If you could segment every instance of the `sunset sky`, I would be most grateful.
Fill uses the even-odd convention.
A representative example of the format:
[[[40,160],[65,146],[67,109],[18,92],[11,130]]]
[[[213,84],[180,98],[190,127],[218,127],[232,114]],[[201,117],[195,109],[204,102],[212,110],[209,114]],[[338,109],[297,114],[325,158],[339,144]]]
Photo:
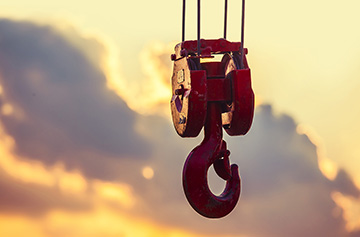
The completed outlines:
[[[181,178],[183,164],[188,154],[202,139],[202,133],[195,139],[182,139],[175,133],[170,116],[170,81],[172,70],[170,55],[181,38],[181,1],[156,0],[152,1],[82,1],[8,0],[0,4],[0,236],[62,237],[67,236],[197,236],[278,237],[301,236],[360,237],[360,111],[360,33],[358,29],[360,2],[356,0],[333,1],[317,0],[294,1],[278,0],[246,0],[245,47],[249,49],[248,57],[257,104],[253,126],[245,137],[225,137],[231,152],[230,161],[239,165],[243,188],[239,203],[231,214],[219,220],[209,220],[200,216],[190,207],[183,193]],[[223,1],[202,1],[202,38],[213,39],[222,37],[223,25]],[[240,41],[240,1],[229,1],[228,40]],[[196,39],[196,0],[188,1],[186,39]],[[220,194],[224,185],[210,169],[209,177],[212,190]]]

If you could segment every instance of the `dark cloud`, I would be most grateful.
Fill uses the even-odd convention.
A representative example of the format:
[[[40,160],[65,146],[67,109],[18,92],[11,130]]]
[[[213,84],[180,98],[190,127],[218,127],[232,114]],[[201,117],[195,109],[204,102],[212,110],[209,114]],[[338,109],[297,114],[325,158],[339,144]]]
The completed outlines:
[[[66,195],[57,188],[55,187],[50,188],[35,184],[25,183],[16,179],[12,178],[0,169],[0,213],[24,214],[32,216],[38,216],[43,214],[52,209],[57,209],[70,210],[73,212],[88,210],[92,208],[92,206],[89,200],[78,198],[74,195]]]
[[[275,116],[270,105],[265,105],[257,108],[253,126],[249,133],[243,137],[225,137],[231,152],[231,162],[239,164],[243,187],[240,201],[237,207],[229,216],[217,221],[207,220],[197,215],[187,203],[182,191],[181,178],[181,170],[187,155],[202,140],[202,134],[196,139],[182,139],[177,136],[169,121],[161,121],[149,118],[143,119],[144,126],[152,136],[157,154],[153,161],[157,166],[155,178],[149,182],[151,190],[144,189],[142,193],[152,207],[160,211],[149,213],[152,217],[169,224],[175,224],[211,235],[248,236],[335,236],[347,236],[344,219],[336,204],[331,198],[331,194],[336,190],[356,196],[359,192],[346,172],[341,169],[335,182],[328,180],[321,172],[318,167],[316,147],[305,134],[298,134],[296,130],[297,124],[290,116],[286,115]],[[212,188],[216,190],[222,190],[224,183],[213,174],[210,179]]]
[[[357,188],[352,179],[346,171],[342,169],[340,169],[333,183],[335,189],[344,194],[349,195],[355,197],[360,197],[360,190]]]
[[[358,231],[353,232],[348,236],[351,237],[360,237],[360,230]]]
[[[316,146],[312,144],[306,135],[299,135],[296,131],[296,122],[288,115],[275,116],[270,106],[262,106],[257,111],[253,127],[249,134],[242,138],[229,139],[230,148],[235,148],[232,159],[240,165],[241,174],[243,178],[243,194],[238,211],[234,214],[244,222],[244,230],[253,222],[262,227],[257,229],[253,226],[249,231],[250,234],[255,228],[259,236],[344,236],[344,222],[341,216],[333,217],[333,211],[337,206],[331,198],[331,194],[334,190],[329,180],[324,177],[318,168]],[[253,200],[259,200],[255,204]]]
[[[99,66],[91,63],[95,60],[89,60],[82,51],[76,48],[60,34],[50,27],[40,26],[31,23],[0,20],[0,82],[5,95],[1,103],[11,103],[18,112],[23,114],[23,119],[15,119],[11,116],[2,116],[1,120],[7,132],[16,140],[18,153],[37,159],[49,164],[62,160],[68,165],[84,169],[95,175],[102,175],[100,170],[106,163],[106,157],[119,158],[123,157],[136,158],[146,158],[150,151],[148,144],[142,137],[135,132],[133,127],[136,116],[118,96],[106,87],[106,79]],[[89,40],[88,46],[91,51],[91,44],[99,53],[101,48],[97,41]],[[72,35],[72,38],[82,38],[78,35]],[[99,54],[99,58],[104,56]]]

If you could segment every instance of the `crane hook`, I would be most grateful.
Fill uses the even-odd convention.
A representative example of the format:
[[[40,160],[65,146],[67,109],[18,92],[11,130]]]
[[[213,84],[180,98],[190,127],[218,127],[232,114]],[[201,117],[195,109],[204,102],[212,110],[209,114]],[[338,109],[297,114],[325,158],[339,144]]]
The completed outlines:
[[[188,156],[183,169],[183,186],[186,197],[191,206],[200,214],[209,218],[220,218],[225,216],[231,212],[235,207],[239,199],[241,188],[241,182],[238,170],[238,166],[234,164],[230,166],[229,161],[229,156],[230,152],[226,149],[226,143],[222,138],[222,125],[221,112],[222,108],[220,103],[208,103],[207,115],[205,125],[205,137],[201,144],[192,150]],[[208,169],[212,164],[217,174],[227,182],[224,190],[219,196],[214,195],[209,188],[207,176]]]
[[[197,137],[204,125],[205,137],[201,144],[192,150],[185,162],[183,172],[183,184],[184,192],[189,203],[199,214],[209,218],[221,218],[230,213],[235,207],[240,196],[241,182],[237,164],[230,165],[229,157],[230,153],[227,149],[226,144],[222,137],[222,127],[229,136],[245,135],[251,127],[254,110],[254,95],[251,85],[250,69],[246,59],[247,50],[244,46],[244,12],[245,0],[242,0],[242,13],[241,42],[230,42],[226,40],[227,28],[227,0],[225,0],[224,38],[215,40],[209,39],[200,39],[200,0],[197,0],[197,40],[185,41],[185,0],[183,0],[182,29],[182,42],[175,46],[175,53],[171,55],[171,60],[174,61],[173,74],[171,80],[172,87],[171,110],[174,127],[180,137]],[[212,164],[217,175],[226,181],[225,190],[218,196],[213,194],[209,187],[207,175],[208,169]],[[216,54],[224,54],[222,61],[209,61]]]

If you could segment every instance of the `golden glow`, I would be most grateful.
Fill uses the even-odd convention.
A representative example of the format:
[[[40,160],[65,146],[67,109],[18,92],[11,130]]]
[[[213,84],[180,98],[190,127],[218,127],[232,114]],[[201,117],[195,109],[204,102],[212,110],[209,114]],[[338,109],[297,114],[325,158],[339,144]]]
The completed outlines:
[[[146,92],[145,97],[147,97],[147,102],[152,104],[147,105],[158,104],[164,102],[169,102],[171,95],[171,91],[170,80],[172,72],[172,63],[169,59],[169,55],[173,54],[174,43],[165,44],[160,42],[152,42],[141,52],[140,57],[140,62],[142,66],[143,71],[147,78],[144,82],[143,87],[144,92]]]
[[[1,109],[1,113],[6,116],[8,116],[12,114],[13,114],[14,110],[12,106],[8,103],[6,103],[2,105]]]
[[[103,41],[103,42],[107,49],[107,57],[103,63],[103,68],[107,77],[108,87],[113,90],[126,101],[129,107],[141,114],[157,114],[164,115],[168,117],[169,113],[168,109],[171,96],[170,80],[171,74],[171,62],[169,56],[173,50],[174,44],[165,44],[158,42],[154,42],[145,47],[140,54],[140,62],[142,67],[135,70],[142,70],[145,76],[145,78],[140,81],[123,80],[124,78],[120,72],[118,50],[110,41]]]
[[[4,133],[2,128],[0,126],[0,165],[5,172],[9,175],[23,182],[28,183],[33,183],[42,185],[47,186],[52,186],[55,184],[55,180],[51,173],[47,171],[43,165],[39,162],[21,161],[16,159],[16,158],[12,153],[15,143],[13,138],[5,134]]]
[[[21,182],[38,184],[45,187],[49,187],[48,191],[52,193],[53,187],[58,187],[64,195],[80,195],[85,201],[93,204],[93,208],[88,211],[83,212],[66,210],[51,210],[44,216],[37,219],[32,216],[10,215],[0,215],[0,236],[22,236],[26,235],[35,237],[52,236],[75,236],[150,236],[171,236],[175,237],[182,236],[202,236],[182,230],[159,225],[145,219],[140,219],[125,213],[120,212],[120,210],[111,208],[109,204],[116,202],[127,208],[133,208],[137,199],[133,193],[132,189],[129,185],[121,183],[106,182],[98,180],[91,180],[87,181],[83,175],[78,171],[67,172],[62,164],[58,164],[51,168],[45,166],[39,162],[22,161],[11,152],[16,144],[12,138],[0,130],[0,167],[9,175]],[[151,168],[147,167],[146,172],[151,173]]]
[[[80,194],[84,193],[87,189],[88,188],[88,184],[84,176],[78,171],[69,172],[65,170],[64,166],[61,164],[57,164],[54,168],[52,173],[57,177],[58,186],[63,193],[70,194]]]
[[[331,160],[326,158],[322,156],[318,156],[318,163],[320,171],[322,172],[324,176],[330,180],[334,180],[336,177],[338,172],[338,168],[335,162],[331,161]]]
[[[69,237],[86,236],[121,236],[130,237],[134,236],[139,237],[144,236],[148,237],[169,236],[173,237],[188,236],[199,236],[181,230],[163,227],[149,221],[140,218],[136,218],[103,205],[97,205],[93,210],[88,212],[74,213],[66,212],[62,210],[54,210],[49,213],[44,221],[44,225],[46,226],[50,236],[65,236]]]
[[[338,172],[338,168],[335,162],[331,161],[330,159],[326,157],[326,151],[321,138],[312,128],[308,126],[303,124],[299,124],[297,127],[297,131],[299,134],[303,134],[307,135],[311,142],[316,146],[316,150],[318,159],[318,165],[320,170],[324,176],[330,180],[334,180],[336,177]]]
[[[83,212],[73,212],[64,210],[56,209],[49,211],[45,216],[37,218],[24,216],[8,215],[0,215],[0,236],[23,237],[21,236],[42,237],[48,236],[57,237],[102,236],[147,237],[169,236],[170,237],[203,237],[203,235],[175,228],[167,227],[159,225],[151,221],[144,219],[135,217],[108,206],[96,203],[93,209]]]
[[[48,236],[44,230],[44,228],[42,227],[37,219],[23,216],[9,215],[0,215],[0,236],[19,237],[27,236],[38,237],[44,237]]]
[[[93,187],[97,195],[106,200],[115,201],[125,207],[130,208],[134,206],[136,202],[136,200],[133,194],[131,186],[126,184],[121,183],[117,183],[105,182],[98,180],[97,180],[93,182]]]
[[[142,174],[144,178],[149,180],[153,178],[154,174],[154,170],[149,166],[147,166],[142,169]]]
[[[138,198],[133,193],[131,186],[123,183],[106,182],[99,180],[88,180],[78,171],[66,171],[62,164],[57,164],[53,167],[47,167],[40,162],[36,162],[17,157],[12,151],[16,145],[13,138],[4,133],[0,128],[0,166],[6,173],[20,182],[27,183],[33,183],[44,187],[48,187],[48,192],[52,192],[54,187],[58,187],[64,195],[67,195],[81,197],[83,201],[92,204],[92,208],[87,211],[80,212],[63,209],[49,209],[46,215],[38,217],[21,215],[0,215],[0,236],[22,236],[26,235],[34,237],[55,236],[53,237],[72,236],[144,236],[148,237],[167,236],[177,237],[184,236],[201,236],[201,235],[170,227],[165,227],[148,220],[133,216],[112,207],[112,203],[118,203],[127,210],[134,208]],[[146,177],[150,177],[153,172],[152,167],[144,167],[144,172]]]
[[[345,219],[346,223],[346,229],[350,232],[358,230],[360,230],[360,217],[359,219],[360,213],[360,199],[357,199],[351,196],[347,196],[342,194],[339,192],[335,192],[333,193],[332,194],[332,198],[336,203],[343,211],[343,218]]]
[[[255,99],[254,97],[255,103],[255,107],[257,107],[261,105],[262,103],[263,105],[263,101],[261,97],[261,96],[255,94]]]
[[[91,181],[87,181],[80,171],[74,171],[70,172],[66,170],[62,164],[58,164],[51,168],[44,165],[40,162],[32,161],[22,158],[22,161],[12,153],[15,143],[11,137],[5,134],[0,129],[0,166],[7,174],[21,182],[27,183],[31,183],[47,187],[58,187],[64,194],[77,194],[83,196],[85,196],[88,187],[91,186],[95,192],[96,196],[104,200],[116,201],[127,207],[132,207],[135,202],[135,198],[131,190],[130,186],[124,184],[116,183],[104,182],[97,180]]]
[[[114,202],[118,203],[127,208],[132,208],[137,203],[137,199],[129,185],[121,183],[106,182],[98,180],[91,180],[87,181],[83,175],[78,171],[67,172],[62,164],[58,164],[51,168],[45,166],[39,162],[22,161],[11,152],[16,144],[12,138],[0,130],[0,166],[6,173],[21,182],[38,184],[45,187],[49,187],[48,191],[51,192],[53,187],[58,187],[64,195],[80,195],[84,200],[93,204],[93,208],[88,211],[82,212],[75,212],[64,210],[49,210],[48,214],[38,219],[31,216],[7,215],[0,216],[0,236],[24,236],[24,234],[35,237],[52,236],[127,236],[171,236],[175,237],[180,236],[201,236],[178,229],[161,226],[145,219],[140,219],[111,208],[109,204]],[[148,166],[145,173],[150,173],[152,169]]]

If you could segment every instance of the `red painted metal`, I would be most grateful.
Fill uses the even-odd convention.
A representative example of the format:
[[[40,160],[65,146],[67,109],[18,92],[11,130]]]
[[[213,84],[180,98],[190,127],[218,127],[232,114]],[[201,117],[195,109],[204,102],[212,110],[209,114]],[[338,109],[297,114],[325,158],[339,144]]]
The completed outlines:
[[[227,103],[225,106],[225,110],[222,115],[222,123],[227,133],[232,136],[245,135],[249,130],[251,126],[253,118],[254,108],[254,95],[253,91],[251,87],[251,81],[250,70],[247,63],[246,57],[243,58],[244,69],[240,69],[240,56],[238,53],[234,53],[231,56],[228,54],[224,56],[223,61],[225,68],[225,74],[227,79],[231,82],[232,94],[231,103]]]
[[[254,94],[252,90],[250,72],[245,55],[243,56],[244,68],[240,70],[240,42],[233,43],[223,39],[217,40],[204,40],[200,51],[204,53],[204,47],[208,50],[205,56],[210,57],[215,53],[224,53],[221,62],[199,62],[203,55],[196,55],[196,41],[186,41],[176,46],[173,58],[174,62],[174,67],[172,79],[172,88],[173,94],[171,102],[171,108],[174,126],[178,134],[183,137],[193,137],[198,135],[201,129],[205,127],[205,137],[202,143],[190,153],[185,163],[183,173],[183,186],[186,197],[192,207],[200,214],[209,218],[220,218],[225,216],[233,210],[239,199],[241,189],[240,178],[237,165],[230,165],[229,157],[230,153],[226,148],[226,144],[222,137],[222,127],[230,135],[245,135],[252,123],[254,108]],[[207,178],[207,171],[212,164],[216,172],[222,179],[226,180],[226,187],[222,194],[218,196],[214,195],[209,188]]]
[[[222,175],[226,180],[226,188],[220,196],[215,196],[209,189],[207,178],[207,172],[210,166],[220,159],[222,155],[227,153],[225,143],[222,139],[221,105],[220,103],[209,103],[207,117],[205,125],[205,136],[203,142],[190,153],[185,163],[183,171],[183,186],[187,199],[192,207],[200,214],[209,218],[220,218],[225,216],[231,212],[237,204],[240,194],[240,178],[238,172],[238,166],[234,164],[231,167],[225,164],[224,167],[218,166],[219,173],[225,173]],[[232,169],[230,175],[228,175],[228,170]]]
[[[243,46],[244,16],[242,22],[242,42],[230,42],[225,39],[208,40],[200,39],[200,0],[198,0],[198,40],[185,41],[185,0],[183,0],[183,23],[182,42],[175,46],[175,53],[171,55],[171,59],[174,63],[172,79],[172,90],[171,109],[173,122],[176,132],[182,137],[196,137],[204,126],[204,139],[201,144],[192,150],[185,162],[183,172],[183,186],[186,197],[192,207],[200,214],[209,218],[220,218],[229,214],[235,207],[239,199],[241,188],[241,182],[237,164],[230,165],[230,153],[223,138],[222,127],[230,136],[246,134],[250,128],[252,123],[254,110],[254,94],[251,87],[251,81],[250,70],[246,58],[247,50]],[[227,182],[223,192],[218,196],[214,195],[209,188],[207,175],[208,169],[213,164],[216,174]],[[214,54],[223,54],[222,62],[209,61],[209,59],[214,58]],[[227,5],[227,1],[225,1],[225,10],[224,38],[226,37]],[[243,17],[244,15],[244,0],[243,1]],[[201,61],[207,57],[207,62]]]
[[[239,51],[241,44],[240,42],[230,42],[225,39],[215,39],[217,40],[211,39],[201,39],[200,41],[201,55],[206,56],[204,55],[209,55],[209,53],[205,53],[210,51],[213,53],[221,53],[235,51]],[[196,39],[191,41],[186,41],[182,42],[182,48],[187,50],[188,53],[191,54],[197,53],[197,43]]]

